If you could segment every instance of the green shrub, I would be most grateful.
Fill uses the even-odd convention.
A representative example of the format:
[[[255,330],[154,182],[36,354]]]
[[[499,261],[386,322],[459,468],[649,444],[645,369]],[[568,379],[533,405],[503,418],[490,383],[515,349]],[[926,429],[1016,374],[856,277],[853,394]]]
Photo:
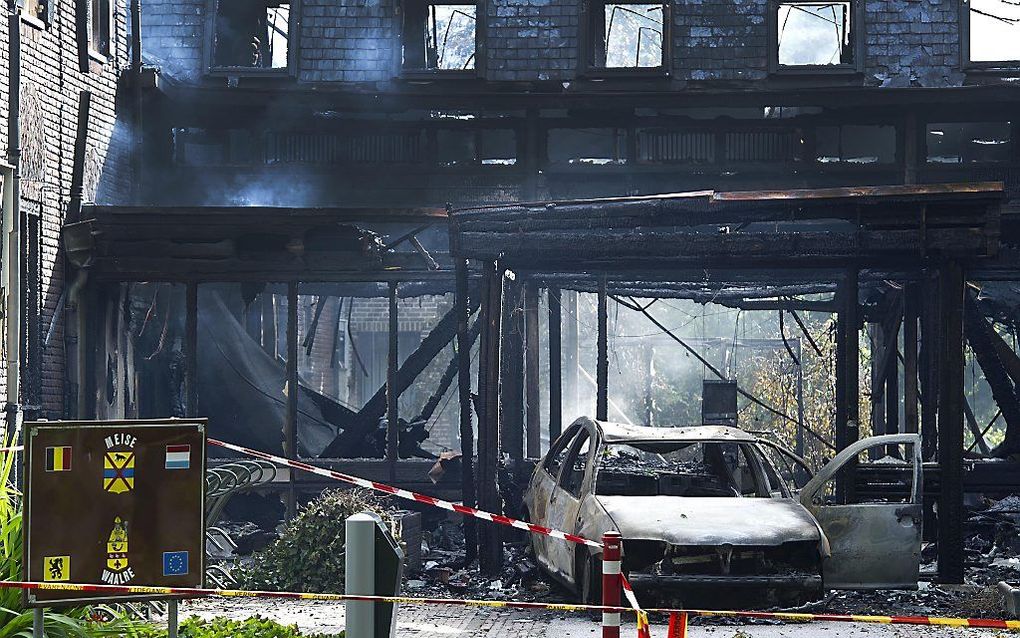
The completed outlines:
[[[392,521],[392,510],[382,496],[368,490],[351,490],[328,490],[302,510],[299,515],[286,525],[279,538],[266,548],[254,555],[251,564],[236,572],[243,587],[256,590],[322,592],[342,593],[344,588],[345,519],[354,514],[367,511],[379,514],[387,524]]]
[[[208,620],[191,617],[185,620],[179,625],[179,638],[343,638],[344,634],[302,634],[295,625],[283,625],[271,620],[256,616],[241,621],[218,617]],[[136,633],[137,638],[167,638],[167,629],[149,627]]]

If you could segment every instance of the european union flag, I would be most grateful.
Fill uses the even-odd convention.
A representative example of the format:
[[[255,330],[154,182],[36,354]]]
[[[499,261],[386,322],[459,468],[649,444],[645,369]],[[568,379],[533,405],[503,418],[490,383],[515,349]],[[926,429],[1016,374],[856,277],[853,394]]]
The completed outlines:
[[[174,576],[187,575],[189,571],[189,551],[177,551],[173,552],[163,552],[163,576]]]

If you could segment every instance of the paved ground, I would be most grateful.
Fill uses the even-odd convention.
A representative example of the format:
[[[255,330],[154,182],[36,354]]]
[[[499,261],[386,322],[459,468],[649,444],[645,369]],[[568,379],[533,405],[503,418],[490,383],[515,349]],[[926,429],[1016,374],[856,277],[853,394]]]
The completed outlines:
[[[438,606],[402,606],[398,614],[397,638],[601,638],[601,629],[598,621],[585,615],[569,615],[562,613]],[[902,638],[915,637],[991,638],[1005,634],[991,630],[984,630],[832,623],[805,624],[709,626],[691,626],[689,638]],[[267,601],[211,599],[186,603],[182,608],[181,617],[193,615],[204,617],[225,616],[240,619],[257,614],[287,624],[296,624],[305,631],[326,633],[337,632],[344,627],[344,604],[309,601]],[[666,638],[665,624],[652,624],[652,638]],[[636,636],[633,625],[627,625],[622,632],[624,638]]]

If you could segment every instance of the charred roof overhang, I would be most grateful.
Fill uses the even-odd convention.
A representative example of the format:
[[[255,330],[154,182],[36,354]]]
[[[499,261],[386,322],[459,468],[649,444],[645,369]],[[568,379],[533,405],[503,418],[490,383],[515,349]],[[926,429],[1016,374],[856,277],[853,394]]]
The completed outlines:
[[[122,281],[212,282],[216,281],[323,282],[436,281],[453,280],[447,253],[424,254],[419,250],[394,250],[372,228],[381,224],[410,227],[406,236],[413,236],[414,230],[446,222],[447,212],[440,208],[298,208],[262,207],[87,206],[83,212],[83,221],[65,226],[65,245],[73,265],[88,269],[94,278]],[[367,296],[375,296],[376,287],[366,291]]]
[[[451,252],[457,257],[493,261],[528,272],[553,273],[582,282],[591,273],[614,274],[629,294],[637,294],[642,287],[656,291],[662,282],[703,282],[696,274],[704,268],[744,271],[741,281],[754,281],[777,285],[775,270],[802,271],[812,269],[815,281],[822,270],[853,265],[859,268],[916,270],[929,258],[947,257],[971,263],[997,254],[1003,183],[996,182],[977,183],[860,187],[743,192],[702,191],[661,195],[550,202],[454,209],[450,217]]]

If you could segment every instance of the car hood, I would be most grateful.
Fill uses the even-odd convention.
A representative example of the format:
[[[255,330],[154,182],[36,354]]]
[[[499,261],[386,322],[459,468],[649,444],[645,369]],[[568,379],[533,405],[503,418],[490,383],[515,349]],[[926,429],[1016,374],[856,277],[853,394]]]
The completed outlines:
[[[822,536],[816,521],[799,502],[792,499],[649,496],[597,496],[598,501],[602,504],[624,538],[658,540],[677,545],[696,545],[775,546],[794,541],[820,541]]]

